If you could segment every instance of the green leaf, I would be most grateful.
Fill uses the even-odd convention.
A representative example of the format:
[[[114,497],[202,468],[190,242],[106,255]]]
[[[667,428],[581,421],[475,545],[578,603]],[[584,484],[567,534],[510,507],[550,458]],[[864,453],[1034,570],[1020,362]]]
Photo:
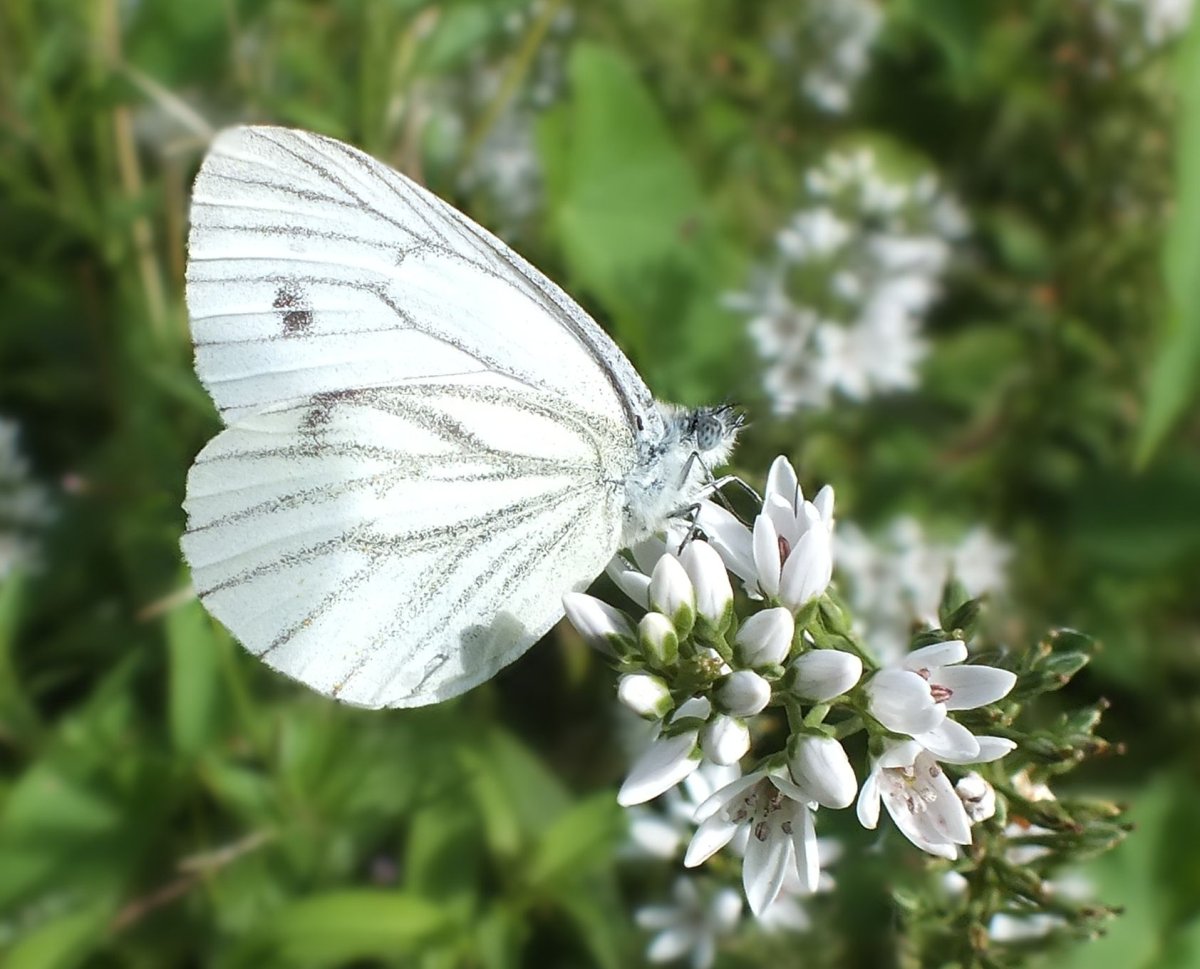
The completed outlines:
[[[1163,948],[1174,934],[1169,906],[1180,889],[1176,878],[1193,881],[1187,865],[1172,864],[1173,872],[1163,868],[1163,859],[1178,851],[1178,818],[1189,812],[1194,815],[1195,785],[1181,777],[1165,777],[1139,791],[1129,816],[1137,829],[1121,846],[1080,870],[1094,886],[1096,898],[1103,903],[1121,906],[1125,912],[1109,924],[1107,933],[1101,939],[1055,955],[1052,961],[1040,960],[1035,964],[1046,969],[1088,969],[1095,966],[1119,966],[1123,969],[1158,969]]]
[[[1179,50],[1178,73],[1180,130],[1177,137],[1175,214],[1165,242],[1164,265],[1168,318],[1150,380],[1136,454],[1137,465],[1145,467],[1200,388],[1200,18],[1194,19]]]
[[[13,660],[16,633],[25,582],[18,572],[0,583],[0,734],[11,741],[20,738],[31,738],[39,729],[39,719],[35,709],[19,684]]]
[[[546,832],[538,844],[530,869],[530,880],[535,886],[577,877],[611,861],[616,847],[626,830],[625,817],[611,791],[605,791],[575,805],[562,815]]]
[[[220,664],[219,647],[213,624],[198,600],[193,600],[167,613],[165,625],[169,662],[168,705],[171,736],[176,750],[187,755],[195,755],[205,748],[215,735],[218,718]]]
[[[702,215],[701,194],[694,174],[674,144],[664,121],[631,64],[620,53],[592,44],[578,44],[568,66],[572,94],[568,113],[565,192],[557,211],[558,229],[568,262],[583,285],[596,291],[610,307],[627,306],[632,296],[628,286],[645,276],[648,268],[678,262],[689,223]]]
[[[405,856],[408,888],[424,897],[443,901],[448,904],[474,901],[484,848],[477,814],[464,801],[438,804],[421,810],[412,818]]]
[[[563,893],[559,900],[560,908],[573,924],[581,940],[596,963],[605,969],[621,969],[634,963],[629,957],[629,933],[620,930],[630,923],[615,892],[588,885],[588,890]]]
[[[941,49],[956,80],[961,83],[975,79],[982,60],[980,53],[985,33],[988,4],[980,0],[965,3],[960,0],[907,0],[906,11],[929,35]]]
[[[260,929],[253,946],[256,951],[269,953],[287,966],[337,966],[353,960],[375,958],[387,959],[410,954],[450,928],[452,922],[441,906],[410,893],[364,889],[349,889],[316,895],[291,904],[267,919]]]
[[[569,799],[561,784],[533,754],[516,739],[498,728],[471,739],[471,743],[459,748],[459,759],[468,775],[468,787],[479,809],[487,842],[491,850],[502,857],[513,857],[540,832],[566,809]]]
[[[107,905],[58,916],[43,923],[23,937],[6,952],[2,953],[4,966],[8,969],[69,969],[82,964],[94,947],[106,934],[110,912]]]

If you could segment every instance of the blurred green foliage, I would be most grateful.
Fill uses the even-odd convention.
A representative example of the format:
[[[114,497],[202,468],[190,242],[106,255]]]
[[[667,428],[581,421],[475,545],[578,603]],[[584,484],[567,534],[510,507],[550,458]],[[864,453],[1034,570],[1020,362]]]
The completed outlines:
[[[1113,702],[1108,729],[1133,755],[1104,761],[1086,783],[1132,804],[1140,831],[1092,870],[1101,898],[1128,908],[1105,941],[1076,951],[1074,962],[1136,967],[1200,965],[1200,861],[1193,846],[1200,702],[1200,426],[1193,411],[1199,368],[1200,29],[1177,52],[1129,58],[1134,41],[1094,30],[1087,0],[894,0],[851,113],[815,111],[769,43],[806,4],[616,0],[611,4],[379,0],[227,0],[223,2],[4,0],[0,20],[0,414],[19,419],[38,474],[60,487],[39,570],[0,585],[0,960],[9,967],[140,966],[630,966],[641,958],[628,910],[670,882],[665,869],[619,879],[615,859],[625,826],[611,794],[622,768],[608,672],[567,629],[468,697],[430,710],[366,714],[319,699],[259,668],[185,595],[178,550],[185,470],[219,422],[192,372],[182,291],[188,186],[211,128],[246,119],[310,127],[359,144],[503,232],[607,325],[660,397],[688,402],[740,398],[754,419],[736,463],[753,480],[779,450],[793,456],[807,484],[833,482],[842,514],[870,523],[907,509],[950,528],[980,519],[1018,546],[1012,602],[998,618],[1008,640],[1029,643],[1046,624],[1071,623],[1099,634],[1106,647],[1072,689],[1081,704],[1103,691]],[[802,170],[832,147],[860,144],[932,165],[968,210],[975,234],[928,329],[933,346],[920,392],[773,421],[742,321],[722,308],[798,200]],[[545,58],[560,76],[549,104],[531,107],[544,196],[534,212],[503,226],[503,202],[462,178],[488,162],[487,140],[509,106],[524,104]],[[844,890],[828,902],[805,965],[836,964],[838,926],[859,932],[845,958],[873,966],[888,944],[882,871],[839,873]],[[754,966],[774,942],[754,940],[728,964]]]

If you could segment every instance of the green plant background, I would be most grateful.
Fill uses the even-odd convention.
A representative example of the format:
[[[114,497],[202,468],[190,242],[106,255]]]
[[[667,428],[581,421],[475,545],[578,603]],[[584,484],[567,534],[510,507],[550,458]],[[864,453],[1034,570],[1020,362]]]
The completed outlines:
[[[642,957],[630,906],[665,892],[672,872],[618,867],[625,822],[612,796],[623,769],[609,671],[564,627],[489,684],[435,709],[367,714],[324,701],[258,667],[187,596],[178,549],[185,470],[219,421],[193,374],[182,291],[188,185],[205,147],[190,113],[215,126],[247,119],[308,127],[351,141],[421,179],[485,224],[498,225],[494,202],[461,181],[507,98],[521,99],[544,48],[555,44],[564,74],[559,94],[535,119],[545,203],[509,231],[521,250],[584,303],[623,346],[659,397],[689,403],[738,398],[755,419],[735,462],[752,479],[781,451],[795,459],[806,485],[834,483],[842,515],[870,524],[907,510],[949,530],[981,520],[1017,547],[1008,635],[1030,641],[1052,623],[1088,628],[1105,647],[1067,700],[1111,699],[1105,732],[1129,752],[1093,765],[1079,783],[1129,804],[1137,832],[1087,870],[1102,899],[1127,908],[1103,941],[1055,955],[1058,966],[1200,966],[1200,813],[1196,772],[1200,690],[1200,428],[1193,405],[1200,366],[1200,31],[1130,64],[1118,56],[1134,40],[1096,35],[1084,0],[895,0],[850,114],[826,117],[798,98],[794,70],[768,53],[768,39],[807,5],[777,0],[630,0],[533,8],[517,2],[230,0],[6,0],[0,7],[0,414],[19,419],[37,475],[54,486],[57,517],[46,535],[41,569],[0,585],[0,962],[13,969],[86,966],[634,966]],[[742,321],[722,307],[800,199],[800,173],[832,147],[870,144],[893,164],[929,163],[969,211],[973,249],[928,325],[933,346],[919,393],[773,421]],[[824,903],[814,941],[786,949],[781,964],[882,966],[890,949],[886,873],[871,870]],[[483,63],[504,80],[490,98],[423,103]],[[725,957],[725,966],[763,965],[753,943]],[[559,6],[574,15],[565,36],[546,30]],[[446,137],[441,121],[457,110],[462,136]]]

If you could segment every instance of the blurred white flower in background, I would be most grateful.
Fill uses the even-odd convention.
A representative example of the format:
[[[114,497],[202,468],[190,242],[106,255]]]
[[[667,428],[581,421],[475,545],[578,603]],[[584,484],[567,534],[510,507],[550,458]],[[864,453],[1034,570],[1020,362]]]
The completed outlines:
[[[929,538],[920,522],[907,515],[896,519],[874,540],[853,523],[842,522],[835,535],[837,573],[844,593],[867,644],[883,662],[892,662],[906,654],[914,624],[936,627],[938,608],[946,581],[953,575],[971,596],[1004,592],[1012,549],[981,526],[972,527],[957,543],[938,543]]]
[[[713,964],[719,939],[732,934],[740,922],[743,905],[741,895],[734,889],[725,886],[705,895],[692,879],[681,877],[674,883],[674,904],[645,906],[636,911],[635,920],[640,927],[655,932],[647,947],[646,958],[651,963],[669,962],[687,957],[692,969],[709,969]]]
[[[448,74],[419,82],[419,110],[431,142],[436,143],[446,165],[460,164],[459,189],[482,196],[479,214],[493,231],[507,239],[518,238],[544,204],[544,176],[534,140],[538,114],[557,101],[564,90],[567,41],[575,26],[575,14],[566,6],[551,10],[548,0],[534,0],[522,9],[512,9],[505,14],[498,29],[503,41],[493,50],[483,50],[467,65]],[[544,30],[536,50],[515,88],[507,89],[514,58],[532,32]]]
[[[1161,46],[1173,40],[1184,32],[1190,24],[1193,12],[1194,0],[1116,0],[1117,5],[1140,16],[1142,38],[1146,45],[1153,48]]]
[[[741,777],[741,769],[736,765],[720,765],[707,762],[702,764],[678,785],[649,804],[630,807],[628,811],[630,848],[628,853],[637,856],[667,859],[676,857],[695,831],[696,825],[694,817],[699,806],[720,789]]]
[[[871,49],[884,22],[883,10],[871,0],[820,0],[813,3],[801,4],[787,30],[775,25],[768,42],[773,53],[786,69],[798,73],[800,93],[819,109],[831,114],[842,114],[850,108],[855,87],[870,67]]]
[[[20,447],[20,430],[17,422],[0,417],[0,581],[18,569],[36,568],[38,555],[36,531],[50,519],[50,506],[46,490],[31,480],[29,464]]]
[[[749,317],[748,327],[765,364],[764,385],[777,413],[787,414],[801,407],[828,407],[835,393],[858,402],[883,392],[912,389],[917,383],[917,368],[927,349],[921,334],[923,319],[937,297],[955,246],[967,233],[967,221],[961,209],[928,173],[911,178],[884,171],[873,151],[863,149],[849,153],[833,152],[804,176],[807,202],[778,233],[773,261],[754,272],[749,290],[728,295],[725,305]]]

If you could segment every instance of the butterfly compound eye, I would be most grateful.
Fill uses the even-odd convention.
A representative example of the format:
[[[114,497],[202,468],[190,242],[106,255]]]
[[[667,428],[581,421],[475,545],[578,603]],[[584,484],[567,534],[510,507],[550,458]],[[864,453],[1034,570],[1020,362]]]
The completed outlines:
[[[721,421],[711,413],[701,413],[696,416],[694,424],[695,443],[698,450],[703,451],[712,450],[720,445],[724,436],[724,429]]]

